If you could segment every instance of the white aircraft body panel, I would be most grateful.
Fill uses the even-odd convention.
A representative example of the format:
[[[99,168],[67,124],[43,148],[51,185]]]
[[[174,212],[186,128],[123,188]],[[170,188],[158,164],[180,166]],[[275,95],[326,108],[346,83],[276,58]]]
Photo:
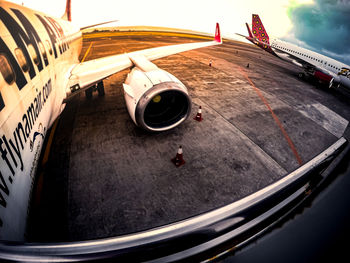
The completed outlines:
[[[309,64],[310,66],[312,65],[315,69],[319,69],[328,74],[336,78],[339,78],[340,82],[346,86],[350,87],[349,82],[350,81],[349,76],[350,76],[349,69],[343,73],[348,73],[343,75],[339,74],[341,70],[345,68],[350,69],[350,66],[331,58],[313,51],[303,48],[281,40],[277,39],[273,39],[271,42],[271,49],[275,52],[277,56],[284,60],[291,62],[295,61],[302,66]]]

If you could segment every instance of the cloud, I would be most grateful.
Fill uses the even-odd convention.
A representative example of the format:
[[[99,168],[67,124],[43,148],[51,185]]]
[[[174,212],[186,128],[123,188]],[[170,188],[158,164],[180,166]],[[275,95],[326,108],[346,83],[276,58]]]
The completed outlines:
[[[350,65],[350,18],[350,0],[314,0],[314,3],[302,4],[298,4],[294,1],[291,1],[287,10],[289,18],[292,20],[293,27],[288,38],[293,35],[298,40],[304,42],[307,46],[312,47],[316,51],[335,58],[344,62]]]

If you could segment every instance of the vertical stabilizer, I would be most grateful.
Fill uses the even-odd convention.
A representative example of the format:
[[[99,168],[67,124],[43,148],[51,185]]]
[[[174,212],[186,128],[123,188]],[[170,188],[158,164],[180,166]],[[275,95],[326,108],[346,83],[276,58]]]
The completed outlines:
[[[216,23],[215,37],[214,40],[219,43],[222,43],[222,38],[221,36],[219,23]]]
[[[260,15],[254,14],[252,16],[252,29],[254,37],[258,39],[261,43],[262,42],[269,44],[269,37],[267,33],[259,16]]]
[[[253,38],[253,36],[250,28],[247,22],[246,25],[249,35],[250,38]]]
[[[63,14],[62,19],[64,19],[70,21],[71,21],[71,0],[67,0],[66,3],[66,9],[64,15]]]

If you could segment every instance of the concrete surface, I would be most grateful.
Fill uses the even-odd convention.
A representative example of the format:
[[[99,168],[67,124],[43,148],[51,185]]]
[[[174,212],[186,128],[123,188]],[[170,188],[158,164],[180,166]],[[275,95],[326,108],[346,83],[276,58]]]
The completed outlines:
[[[317,83],[298,79],[298,68],[266,53],[251,45],[227,40],[223,45],[186,52],[155,61],[158,66],[179,78],[189,89],[193,101],[192,116],[196,115],[198,107],[202,106],[203,122],[196,122],[191,118],[173,130],[160,133],[148,133],[136,127],[128,115],[121,89],[128,70],[120,72],[104,81],[106,96],[100,98],[95,93],[91,100],[86,100],[83,93],[68,104],[59,122],[45,175],[41,203],[33,214],[29,230],[29,240],[41,241],[84,240],[125,234],[147,229],[178,221],[223,206],[250,194],[279,179],[316,155],[336,141],[344,132],[350,118],[349,97],[344,96],[344,91],[335,91],[320,87]],[[84,40],[83,56],[92,41],[93,45],[87,59],[168,44],[182,43],[201,40],[172,36],[119,36]],[[177,168],[170,161],[176,154],[179,145],[183,146],[185,165]],[[207,66],[212,59],[212,67]]]

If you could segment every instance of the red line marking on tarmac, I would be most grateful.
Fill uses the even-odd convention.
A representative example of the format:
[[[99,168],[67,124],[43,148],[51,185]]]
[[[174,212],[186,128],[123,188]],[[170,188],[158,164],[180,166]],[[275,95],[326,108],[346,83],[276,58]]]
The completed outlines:
[[[268,102],[261,92],[255,85],[244,70],[240,67],[239,68],[239,69],[243,75],[254,89],[255,91],[258,95],[265,105],[269,110],[273,118],[283,134],[287,142],[296,158],[299,164],[300,165],[304,164],[301,158],[296,149],[296,148],[282,124],[270,106]]]

